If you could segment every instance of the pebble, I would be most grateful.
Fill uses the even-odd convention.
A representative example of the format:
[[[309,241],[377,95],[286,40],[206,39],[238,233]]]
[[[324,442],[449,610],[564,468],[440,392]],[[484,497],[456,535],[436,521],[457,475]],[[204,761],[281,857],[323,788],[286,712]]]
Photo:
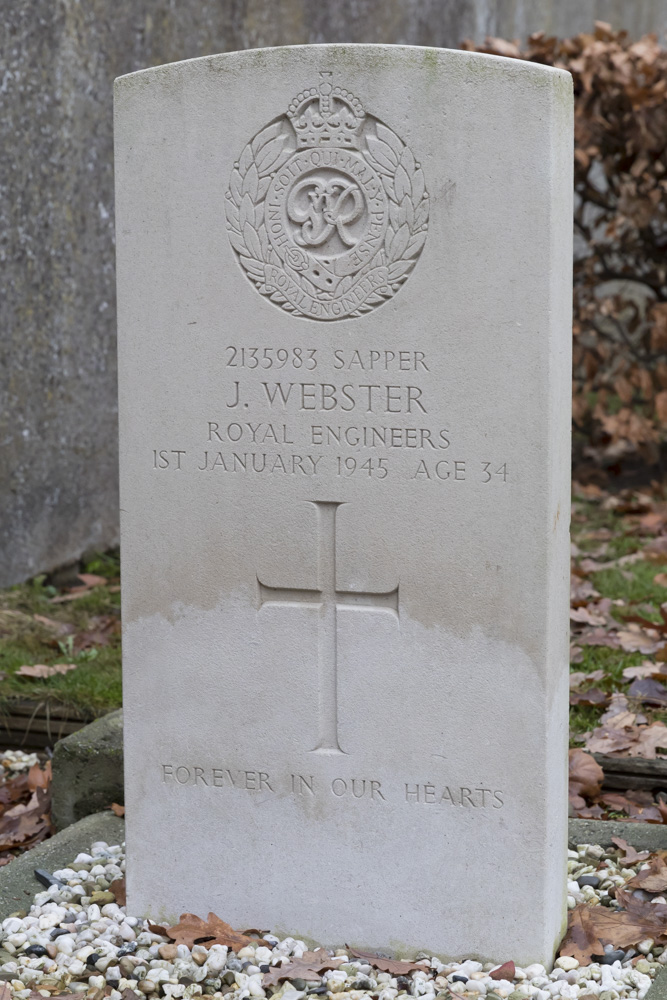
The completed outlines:
[[[109,891],[94,891],[91,895],[91,903],[100,906],[115,902],[115,894]]]
[[[89,853],[82,852],[66,867],[49,875],[49,885],[36,894],[30,912],[18,911],[0,923],[0,982],[10,983],[15,1000],[28,1000],[31,990],[41,991],[45,997],[61,992],[82,995],[82,1000],[121,1000],[126,989],[142,1000],[198,1000],[265,1000],[274,988],[264,988],[263,978],[273,967],[300,958],[308,948],[302,940],[263,935],[270,946],[247,945],[236,953],[221,945],[185,947],[149,931],[146,922],[127,915],[108,886],[124,874],[125,862],[122,847],[101,842],[92,845]],[[539,963],[516,969],[512,980],[493,981],[489,975],[495,966],[471,960],[444,964],[424,951],[416,957],[424,966],[405,977],[376,971],[366,960],[353,960],[340,948],[341,964],[315,982],[297,977],[280,985],[279,1000],[292,1000],[329,995],[341,1000],[452,1000],[452,995],[470,1000],[577,1000],[587,994],[606,1000],[643,1000],[657,970],[667,963],[667,951],[648,938],[627,951],[609,949],[584,968],[570,956],[561,956],[550,973]],[[594,845],[582,845],[568,852],[568,896],[572,906],[584,900],[614,908],[619,905],[610,893],[636,875],[637,869],[618,864],[619,852]]]
[[[600,880],[598,877],[591,875],[581,875],[577,880],[580,887],[588,886],[594,888],[598,888],[600,884]]]
[[[599,960],[601,965],[612,966],[617,960],[622,962],[625,957],[625,951],[620,950],[606,952]]]

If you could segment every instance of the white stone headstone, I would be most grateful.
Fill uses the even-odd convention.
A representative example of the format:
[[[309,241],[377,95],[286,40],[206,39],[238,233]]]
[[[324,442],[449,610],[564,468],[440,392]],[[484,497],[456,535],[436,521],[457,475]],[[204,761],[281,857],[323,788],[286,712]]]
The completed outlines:
[[[333,945],[550,962],[565,918],[572,102],[570,75],[544,66],[465,52],[407,47],[325,45],[232,53],[154,68],[121,78],[116,83],[116,162],[120,366],[128,898],[131,910],[173,921],[183,910]]]

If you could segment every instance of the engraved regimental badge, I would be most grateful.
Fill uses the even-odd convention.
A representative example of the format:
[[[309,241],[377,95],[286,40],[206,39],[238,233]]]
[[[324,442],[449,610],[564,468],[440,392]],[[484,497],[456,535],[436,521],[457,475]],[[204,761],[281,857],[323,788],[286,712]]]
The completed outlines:
[[[358,98],[332,82],[332,73],[322,73],[319,88],[307,89],[294,98],[285,115],[263,128],[245,147],[233,169],[225,201],[229,239],[241,266],[260,293],[291,314],[318,320],[332,320],[360,316],[391,298],[407,279],[420,254],[426,238],[429,208],[422,169],[409,148],[394,131],[366,112]]]

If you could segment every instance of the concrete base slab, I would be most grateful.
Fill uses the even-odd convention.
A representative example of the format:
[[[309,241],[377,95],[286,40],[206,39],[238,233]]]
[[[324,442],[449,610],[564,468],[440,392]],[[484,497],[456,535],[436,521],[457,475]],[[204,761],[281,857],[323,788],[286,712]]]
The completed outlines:
[[[614,846],[611,837],[617,837],[626,840],[628,844],[640,850],[662,850],[667,849],[667,825],[629,822],[570,819],[568,825],[568,833],[569,847],[573,848],[582,843],[598,844],[604,847]]]
[[[117,709],[56,743],[53,760],[52,803],[52,820],[57,829],[61,830],[90,814],[106,808],[114,802],[124,804],[123,767],[123,711]]]
[[[37,867],[51,872],[65,867],[74,860],[77,854],[90,848],[91,844],[97,841],[105,841],[111,845],[122,843],[126,834],[124,820],[107,811],[90,815],[58,833],[49,840],[36,846],[10,862],[7,866],[0,868],[0,921],[17,911],[29,911],[35,893],[44,889],[33,873]]]
[[[667,1000],[667,968],[666,968],[659,972],[645,996],[645,1000]]]

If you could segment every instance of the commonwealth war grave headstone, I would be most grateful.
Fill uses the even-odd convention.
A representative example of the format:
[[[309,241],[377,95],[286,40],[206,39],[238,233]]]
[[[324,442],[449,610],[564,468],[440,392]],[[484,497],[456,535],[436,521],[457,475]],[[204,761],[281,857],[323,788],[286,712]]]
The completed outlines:
[[[234,53],[158,67],[117,80],[116,111],[128,897],[131,908],[159,919],[212,910],[236,926],[267,927],[323,943],[550,962],[564,922],[565,902],[572,111],[570,77],[559,70],[471,53],[406,47],[325,45]]]

